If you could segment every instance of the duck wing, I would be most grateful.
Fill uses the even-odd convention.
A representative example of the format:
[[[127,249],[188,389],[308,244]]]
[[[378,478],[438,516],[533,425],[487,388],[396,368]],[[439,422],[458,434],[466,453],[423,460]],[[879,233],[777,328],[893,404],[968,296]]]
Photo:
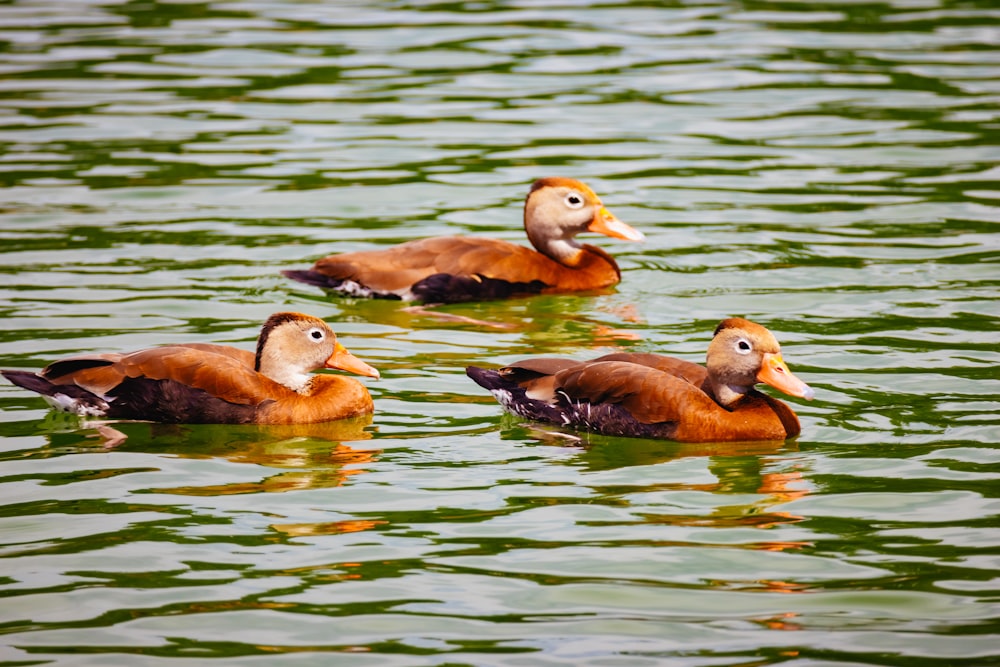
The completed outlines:
[[[608,361],[618,361],[631,363],[656,369],[669,375],[677,377],[705,390],[709,388],[708,379],[708,372],[704,365],[674,357],[649,353],[612,353],[593,360],[591,362]]]
[[[125,354],[82,355],[55,362],[44,369],[42,376],[55,384],[74,384],[100,396],[114,395],[126,381],[143,378],[151,380],[168,380],[182,386],[200,390],[214,397],[233,404],[252,405],[287,394],[291,391],[257,372],[253,368],[253,353],[226,346],[199,344],[186,344],[153,348]]]
[[[620,406],[642,424],[665,423],[677,423],[698,414],[712,415],[725,410],[699,387],[683,377],[676,376],[653,367],[628,361],[607,360],[584,363],[562,370],[554,376],[554,391],[570,402],[585,402],[595,405],[609,404]]]

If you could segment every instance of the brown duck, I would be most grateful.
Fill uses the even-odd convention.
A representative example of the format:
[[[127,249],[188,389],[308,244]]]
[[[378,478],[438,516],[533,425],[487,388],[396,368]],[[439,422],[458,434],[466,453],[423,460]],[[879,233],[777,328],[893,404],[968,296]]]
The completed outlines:
[[[10,382],[40,394],[53,408],[86,416],[174,423],[230,423],[295,424],[325,422],[373,412],[373,402],[366,388],[355,379],[334,375],[309,375],[314,370],[326,367],[378,378],[379,372],[347,351],[324,321],[301,313],[278,313],[268,318],[259,335],[256,352],[220,345],[199,343],[177,344],[126,353],[85,354],[53,362],[39,373],[14,370],[0,371]]]
[[[694,442],[771,440],[784,439],[801,433],[798,418],[788,405],[756,390],[753,385],[763,382],[789,395],[812,400],[815,391],[788,371],[775,337],[764,327],[739,317],[721,321],[708,348],[706,367],[680,359],[653,354],[617,353],[587,361],[553,358],[528,359],[497,370],[469,367],[466,372],[474,381],[490,391],[506,410],[527,418],[606,434]]]
[[[524,209],[524,226],[529,240],[536,250],[497,239],[457,236],[435,237],[411,241],[383,250],[365,251],[328,256],[317,261],[310,270],[283,271],[286,277],[352,296],[391,298],[431,303],[446,303],[489,300],[527,294],[579,291],[608,287],[620,282],[620,270],[614,259],[600,248],[576,242],[575,235],[588,231],[630,241],[642,241],[644,235],[612,215],[588,186],[574,179],[553,177],[536,180],[527,196]]]

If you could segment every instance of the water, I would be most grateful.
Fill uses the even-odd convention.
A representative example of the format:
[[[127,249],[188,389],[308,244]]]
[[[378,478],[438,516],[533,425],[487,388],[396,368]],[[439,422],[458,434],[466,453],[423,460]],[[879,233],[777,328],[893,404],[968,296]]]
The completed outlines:
[[[127,442],[108,450],[94,425],[49,413],[39,398],[0,384],[0,663],[7,665],[774,665],[981,665],[998,663],[1000,417],[997,197],[1000,14],[991,2],[695,3],[322,3],[248,1],[211,3],[7,3],[0,7],[0,361],[5,368],[36,368],[64,355],[201,339],[249,347],[269,313],[293,308],[328,319],[349,349],[381,370],[372,420],[290,428],[119,424]],[[713,325],[730,314],[750,317],[776,332],[791,368],[817,390],[817,401],[790,400],[804,424],[801,437],[781,444],[690,445],[570,434],[511,418],[463,374],[465,364],[496,365],[531,355],[592,356],[614,350],[656,351],[701,360]],[[404,311],[399,303],[333,299],[279,275],[322,256],[436,234],[475,233],[522,242],[520,206],[530,181],[544,175],[577,176],[596,188],[614,214],[648,234],[645,245],[600,240],[620,261],[624,281],[608,292],[447,307],[446,312],[508,326],[464,325]]]

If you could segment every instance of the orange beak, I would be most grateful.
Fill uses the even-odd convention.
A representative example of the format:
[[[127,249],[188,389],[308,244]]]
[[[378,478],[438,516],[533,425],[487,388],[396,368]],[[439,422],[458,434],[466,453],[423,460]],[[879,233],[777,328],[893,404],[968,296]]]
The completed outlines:
[[[763,357],[763,362],[761,368],[756,377],[757,381],[764,383],[789,395],[806,399],[813,400],[815,394],[814,390],[791,373],[780,354],[766,353]]]
[[[326,368],[336,369],[374,378],[379,380],[380,376],[378,371],[349,352],[341,343],[337,342],[335,346],[334,352],[325,363]]]
[[[644,234],[616,218],[615,216],[602,205],[599,204],[594,207],[594,217],[587,229],[592,232],[603,234],[610,237],[632,241],[645,241]]]

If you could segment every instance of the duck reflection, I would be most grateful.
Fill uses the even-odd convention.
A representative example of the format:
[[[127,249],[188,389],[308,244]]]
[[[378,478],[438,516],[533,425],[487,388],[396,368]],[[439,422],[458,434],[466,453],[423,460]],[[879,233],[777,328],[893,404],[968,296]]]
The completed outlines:
[[[505,351],[510,354],[540,354],[562,351],[569,347],[598,347],[625,344],[641,340],[640,330],[630,328],[645,323],[636,305],[622,300],[613,290],[590,291],[583,295],[547,295],[483,303],[451,304],[444,306],[402,306],[401,302],[378,299],[350,299],[352,315],[377,324],[391,326],[405,332],[430,331],[452,327],[471,328],[504,334],[521,334],[517,340],[509,341]]]
[[[211,496],[253,493],[274,493],[341,486],[350,476],[365,473],[361,465],[373,461],[380,451],[351,446],[347,442],[368,440],[372,435],[364,429],[372,422],[371,414],[355,418],[325,423],[272,426],[254,425],[227,426],[221,425],[172,425],[150,424],[148,438],[130,437],[125,450],[157,451],[190,458],[223,458],[230,461],[288,470],[258,481],[151,489],[156,492],[184,495]]]
[[[522,440],[526,435],[550,445],[579,447],[579,454],[566,463],[594,472],[654,465],[687,458],[708,458],[707,467],[714,480],[674,481],[645,485],[639,491],[644,493],[663,491],[694,491],[713,494],[718,501],[712,511],[699,514],[642,512],[643,521],[653,524],[723,528],[749,527],[766,530],[803,521],[804,517],[774,508],[809,494],[809,484],[798,469],[788,470],[788,457],[799,449],[796,440],[708,443],[681,443],[669,441],[610,437],[588,432],[569,431],[534,423],[527,426],[506,414],[507,424],[518,424],[513,428],[504,428],[505,436]],[[809,542],[772,540],[767,539],[741,545],[747,548],[774,551],[795,550],[810,546]],[[795,592],[795,586],[779,582],[769,582],[788,592]],[[724,503],[727,496],[740,500],[731,504]]]
[[[424,306],[411,306],[401,310],[407,314],[429,317],[442,322],[451,322],[524,334],[528,349],[537,350],[535,343],[542,341],[555,341],[561,344],[574,341],[597,347],[641,340],[641,336],[638,332],[609,325],[595,317],[572,312],[566,299],[552,297],[553,301],[563,306],[553,310],[546,306],[544,300],[540,308],[535,300],[513,305],[511,310],[528,312],[509,313],[505,314],[494,309],[482,314],[487,319],[457,312],[447,312]],[[643,320],[634,304],[606,304],[595,299],[590,299],[579,305],[592,306],[628,324],[643,324]],[[484,310],[482,306],[476,306],[470,313]]]
[[[236,475],[220,477],[217,468],[202,469],[194,463],[190,468],[193,483],[180,486],[142,488],[140,492],[203,497],[315,490],[342,486],[355,476],[368,472],[366,465],[376,461],[382,450],[364,447],[364,442],[371,439],[372,414],[328,423],[285,425],[184,425],[137,422],[88,423],[73,415],[50,412],[43,422],[25,422],[25,429],[43,432],[48,444],[24,455],[43,458],[88,452],[108,454],[107,430],[115,431],[120,442],[111,452],[143,453],[187,459],[218,459],[261,467],[262,478],[246,482],[245,476],[236,481]],[[269,527],[283,537],[303,537],[370,530],[385,521],[352,519],[311,523],[274,523]],[[110,468],[88,471],[80,479],[116,476],[128,472],[157,471],[159,466],[144,468]],[[199,479],[210,483],[199,484]]]
[[[522,439],[528,437],[553,446],[571,446],[579,448],[580,453],[575,462],[592,471],[610,470],[627,467],[649,465],[690,457],[718,457],[723,460],[739,456],[767,456],[797,451],[796,439],[751,441],[690,443],[658,439],[628,438],[602,435],[591,431],[568,429],[540,422],[529,422],[515,415],[503,413],[500,418],[502,437],[506,439]]]
[[[250,464],[283,471],[258,481],[148,489],[153,492],[195,496],[211,496],[253,493],[274,493],[341,486],[349,477],[366,472],[364,464],[374,461],[381,451],[352,444],[371,439],[371,433],[366,429],[372,422],[372,415],[362,415],[354,418],[315,424],[269,425],[165,424],[142,422],[83,423],[73,420],[72,428],[48,430],[47,436],[51,450],[108,449],[109,438],[113,439],[115,451],[167,454],[177,457],[195,459],[221,458],[235,463]]]
[[[380,525],[387,524],[389,521],[381,520],[353,519],[333,522],[285,524],[270,524],[271,529],[288,537],[311,537],[347,533],[359,532],[372,529]]]

